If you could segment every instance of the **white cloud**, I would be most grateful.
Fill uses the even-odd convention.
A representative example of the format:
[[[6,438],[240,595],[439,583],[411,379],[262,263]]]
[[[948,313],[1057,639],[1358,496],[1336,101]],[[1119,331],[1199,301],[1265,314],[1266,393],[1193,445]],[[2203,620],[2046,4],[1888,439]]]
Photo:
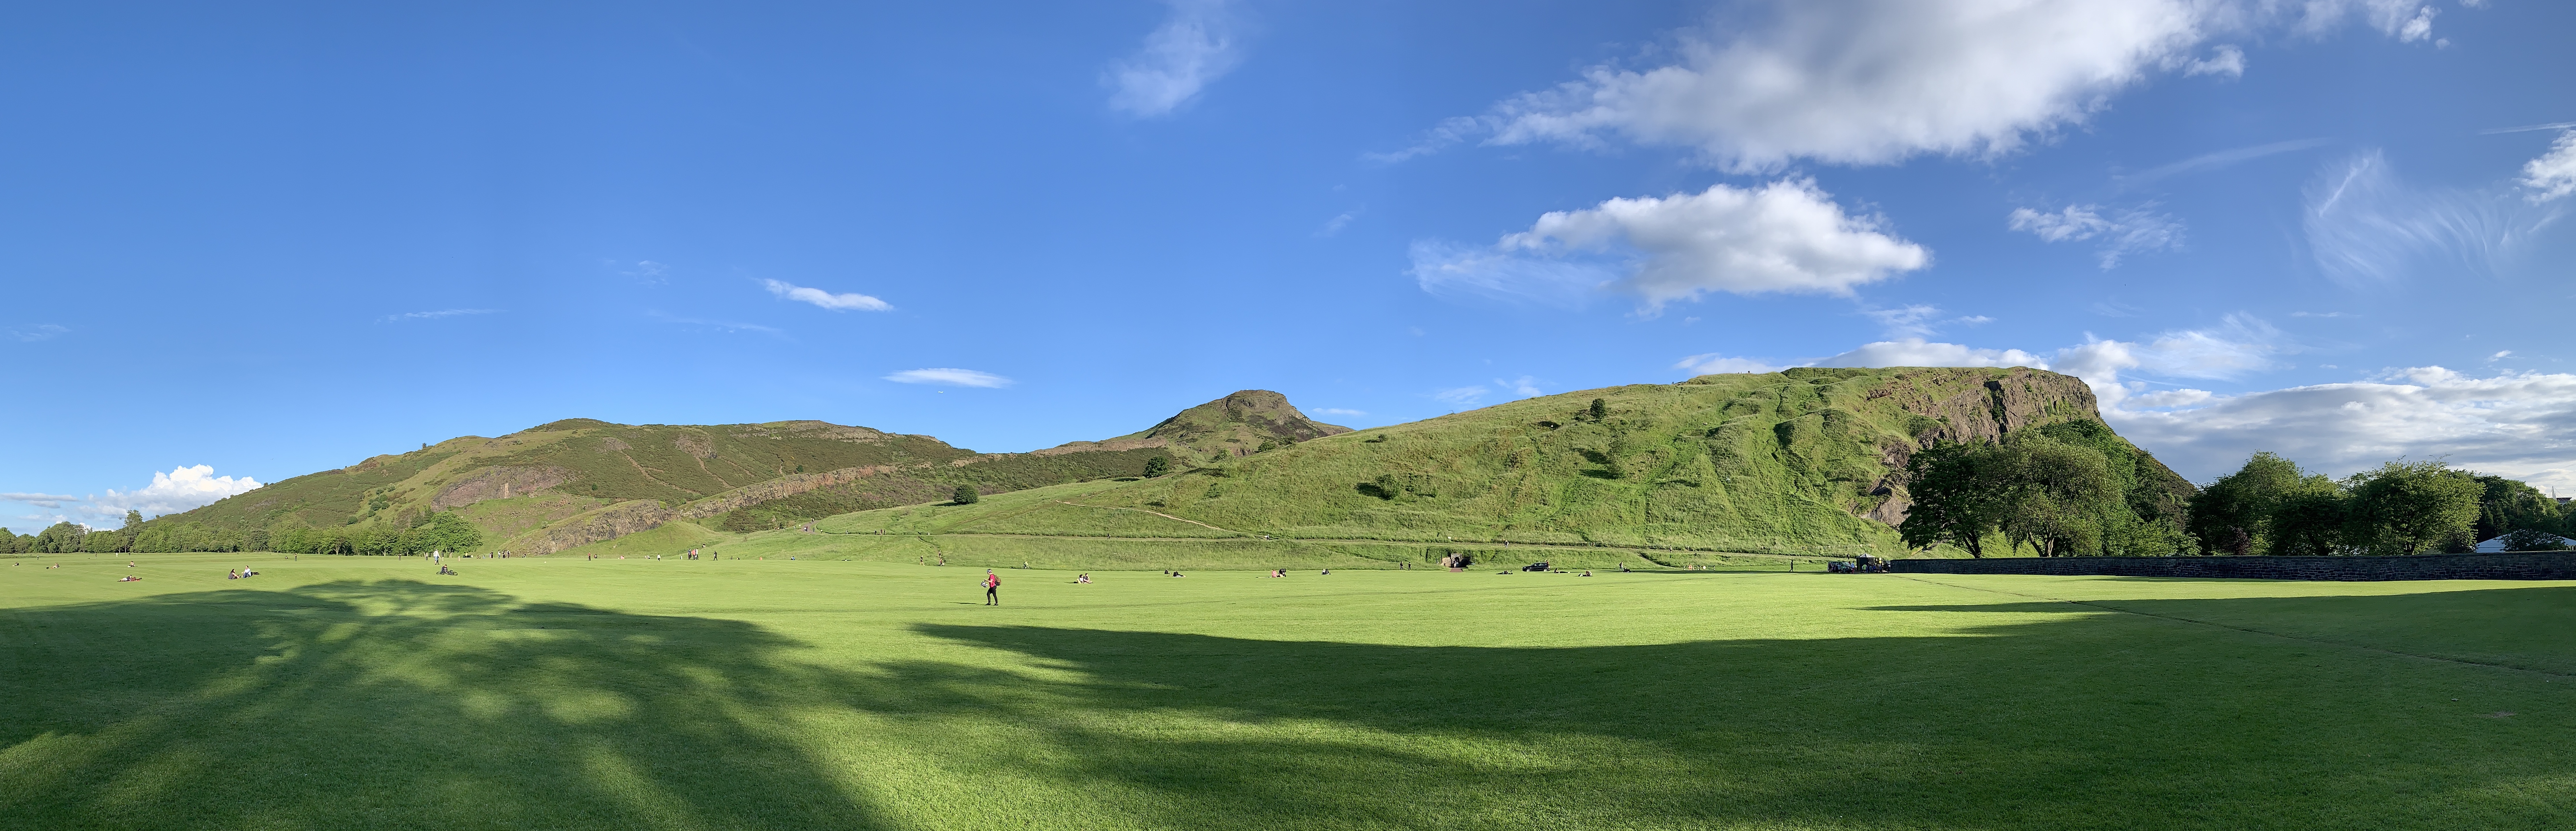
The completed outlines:
[[[2106,406],[2120,406],[2131,397],[2145,394],[2145,382],[2123,382],[2121,372],[2135,369],[2157,376],[2205,379],[2229,379],[2278,366],[2275,356],[2298,351],[2299,347],[2270,324],[2248,315],[2231,314],[2215,328],[2164,331],[2142,342],[2095,339],[2048,353],[1977,347],[1910,337],[1870,343],[1837,355],[1786,366],[1879,367],[1912,366],[1953,367],[1998,367],[2021,366],[2055,371],[2085,379]],[[1786,367],[1765,361],[1711,354],[1686,357],[1675,367],[1701,374],[1716,372],[1772,372]]]
[[[2131,254],[2179,247],[2183,238],[2182,223],[2170,215],[2153,213],[2154,202],[2132,208],[2111,210],[2111,218],[2104,218],[2102,206],[2086,204],[2070,205],[2058,212],[2043,213],[2027,208],[2017,208],[2007,218],[2011,230],[2031,232],[2048,242],[2099,240],[2097,247],[2101,267],[2106,270],[2116,267],[2122,258]]]
[[[2306,186],[2303,229],[2313,257],[2327,275],[2349,286],[2362,287],[2389,284],[2428,266],[2487,274],[2551,217],[2549,212],[2517,207],[2512,200],[2472,192],[2416,189],[2400,182],[2382,153],[2373,149],[2326,167]]]
[[[2565,197],[2576,192],[2576,128],[2561,132],[2548,152],[2526,163],[2520,183],[2533,191],[2527,198],[2535,204]]]
[[[1553,89],[1513,96],[1476,117],[1445,119],[1411,149],[1374,158],[1395,161],[1477,138],[1498,145],[1550,142],[1589,148],[1614,138],[1640,144],[1691,148],[1716,165],[1740,172],[1774,169],[1799,159],[1846,164],[1886,164],[1920,154],[1991,155],[2009,152],[2087,119],[2117,93],[2160,71],[2235,76],[2246,70],[2242,48],[2222,43],[2200,56],[2198,49],[2218,37],[2257,37],[2282,26],[2317,36],[2353,17],[2405,42],[2430,36],[2431,8],[2380,0],[1777,0],[1749,13],[1722,9],[1707,26],[1679,33],[1667,50],[1673,61],[1641,70],[1602,64]]]
[[[492,309],[465,309],[461,308],[396,314],[381,318],[379,322],[396,322],[406,320],[436,319],[449,317],[488,314],[500,311]]]
[[[1111,108],[1145,118],[1169,114],[1199,94],[1205,86],[1238,66],[1243,58],[1235,35],[1234,14],[1223,0],[1170,0],[1171,16],[1148,36],[1137,53],[1113,67],[1104,77],[1104,82],[1115,88],[1110,101]]]
[[[1884,331],[1893,336],[1912,336],[1919,337],[1932,334],[1935,330],[1932,324],[1940,311],[1937,307],[1923,304],[1915,304],[1892,309],[1872,309],[1861,312],[1878,322]]]
[[[0,493],[0,501],[20,502],[48,509],[60,509],[65,502],[76,502],[81,499],[75,496],[38,493],[16,493]]]
[[[1426,292],[1440,296],[1479,295],[1505,300],[1579,306],[1591,292],[1615,277],[1614,268],[1600,263],[1544,259],[1513,252],[1436,240],[1417,240],[1409,248],[1411,266],[1407,271]]]
[[[34,342],[52,339],[70,331],[67,327],[53,324],[33,324],[10,329],[10,336],[21,342]]]
[[[1537,382],[1534,377],[1525,375],[1513,380],[1504,380],[1498,379],[1494,381],[1495,386],[1508,391],[1515,395],[1525,398],[1546,395],[1536,386]]]
[[[681,317],[654,310],[647,310],[646,316],[669,323],[693,326],[708,327],[721,332],[729,332],[751,331],[782,338],[786,335],[781,329],[763,325],[738,322]]]
[[[2137,173],[2115,176],[2115,180],[2124,188],[2135,187],[2170,176],[2216,169],[2267,156],[2313,148],[2330,143],[2329,139],[2312,138],[2269,143],[2218,151],[2155,167]]]
[[[1716,353],[1707,353],[1684,358],[1675,364],[1674,368],[1686,370],[1695,375],[1730,373],[1763,373],[1776,372],[1790,367],[1771,363],[1766,360],[1726,356]]]
[[[952,368],[926,368],[896,372],[883,377],[887,380],[905,383],[988,388],[1000,388],[1014,383],[1011,379],[988,373],[972,370]]]
[[[2443,458],[2466,467],[2576,493],[2576,374],[2509,373],[2479,380],[2439,367],[2408,368],[2377,381],[2316,385],[2209,398],[2196,405],[2164,412],[2121,410],[2105,412],[2117,429],[2190,477],[2204,481],[2234,470],[2255,450],[2275,451],[2313,469],[2340,476],[2398,458]]]
[[[1884,233],[1878,217],[1848,215],[1809,180],[1782,180],[1751,190],[1717,184],[1698,194],[1610,199],[1592,208],[1543,214],[1528,230],[1503,237],[1492,252],[1437,242],[1415,243],[1413,274],[1429,291],[1468,290],[1505,296],[1579,298],[1582,289],[1597,286],[1636,295],[1650,313],[1673,300],[1695,299],[1712,290],[1746,295],[1773,292],[1849,295],[1854,287],[1927,265],[1927,249]]]
[[[1320,414],[1340,416],[1366,416],[1366,412],[1353,409],[1333,408],[1320,408],[1315,411]]]
[[[136,491],[125,492],[109,489],[104,496],[89,500],[104,514],[119,515],[128,510],[137,510],[149,516],[181,512],[262,487],[253,477],[214,476],[212,466],[202,465],[176,467],[168,473],[154,472],[152,484]]]
[[[838,311],[854,310],[873,311],[890,311],[893,307],[884,301],[868,295],[853,293],[834,294],[820,289],[799,286],[773,279],[763,279],[762,284],[774,295],[783,299],[807,303],[824,309]]]
[[[1479,404],[1488,391],[1484,386],[1468,386],[1440,390],[1431,394],[1432,398],[1454,406],[1463,407],[1471,407]]]
[[[1947,367],[1996,367],[2023,366],[2045,369],[2048,365],[2044,358],[2016,349],[1979,349],[1952,343],[1930,342],[1918,337],[1870,343],[1849,351],[1808,364],[1812,366],[1857,367],[1920,366]]]
[[[1589,146],[1613,135],[1644,144],[1693,147],[1721,166],[1741,171],[1768,169],[1798,158],[1853,164],[1891,163],[1919,153],[1990,154],[2018,148],[2034,134],[2081,120],[2110,94],[2140,80],[2151,66],[2181,58],[2202,36],[2193,4],[2179,0],[2040,0],[2007,4],[1982,0],[1815,0],[1777,5],[1771,26],[1712,26],[1708,30],[1740,33],[1722,43],[1689,33],[1676,45],[1680,63],[1639,71],[1597,66],[1577,81],[1503,101],[1483,121],[1495,145],[1550,141]]]

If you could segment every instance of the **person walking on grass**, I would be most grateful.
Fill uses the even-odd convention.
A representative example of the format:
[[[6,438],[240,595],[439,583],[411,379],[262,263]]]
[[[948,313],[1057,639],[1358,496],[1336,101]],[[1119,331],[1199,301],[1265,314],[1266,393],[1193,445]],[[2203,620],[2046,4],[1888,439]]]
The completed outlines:
[[[986,605],[999,605],[998,594],[998,587],[1001,581],[997,574],[988,568],[983,582],[986,592]]]

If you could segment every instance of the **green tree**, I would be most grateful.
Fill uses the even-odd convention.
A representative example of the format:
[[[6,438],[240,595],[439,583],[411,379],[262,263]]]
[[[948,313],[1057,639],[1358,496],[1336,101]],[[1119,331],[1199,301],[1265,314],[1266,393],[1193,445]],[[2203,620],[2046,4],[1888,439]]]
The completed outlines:
[[[2504,551],[2561,551],[2570,548],[2558,534],[2538,529],[2525,528],[2511,531],[2501,536]]]
[[[2515,530],[2528,529],[2556,532],[2565,529],[2560,504],[2524,482],[2491,475],[2475,475],[2474,479],[2482,486],[2480,515],[2473,533],[2478,540],[2486,540]]]
[[[91,531],[84,535],[80,550],[89,553],[115,553],[124,549],[126,542],[125,537],[117,531]]]
[[[2010,458],[2001,529],[2015,545],[2030,544],[2042,557],[2071,556],[2101,552],[2105,531],[2125,508],[2121,501],[2123,495],[2103,453],[2095,449],[2034,435],[2009,443]]]
[[[2485,487],[2467,473],[2451,469],[2442,461],[2396,462],[2348,478],[2351,500],[2345,537],[2352,546],[2379,555],[2409,555],[2468,547],[2474,543],[2474,531]]]
[[[2001,475],[2002,449],[1993,445],[1942,442],[1915,454],[1908,462],[1904,476],[1912,505],[1897,530],[1909,548],[1926,548],[1945,542],[1965,550],[1974,558],[1982,558],[1984,541],[2000,524],[2003,502],[1997,489]]]
[[[1596,421],[1606,418],[1608,412],[1605,400],[1600,398],[1595,398],[1589,404],[1589,415]]]
[[[130,542],[140,532],[145,521],[139,510],[129,509],[125,514],[123,526],[119,532]]]
[[[1147,459],[1143,468],[1143,476],[1147,478],[1153,478],[1162,476],[1168,473],[1170,469],[1170,461],[1168,456],[1155,456]]]
[[[2327,554],[2339,548],[2343,521],[2342,486],[2327,477],[2302,470],[2291,461],[2271,452],[2257,452],[2236,472],[2218,479],[2188,500],[2189,530],[2209,552],[2245,555],[2274,554]]]
[[[973,504],[980,500],[980,493],[973,485],[962,484],[955,487],[952,497],[953,502],[960,505]]]
[[[421,525],[386,540],[373,540],[369,542],[375,553],[412,554],[433,551],[455,552],[475,550],[483,545],[480,528],[452,512],[442,511],[429,514]],[[346,540],[343,545],[354,550],[359,540]]]

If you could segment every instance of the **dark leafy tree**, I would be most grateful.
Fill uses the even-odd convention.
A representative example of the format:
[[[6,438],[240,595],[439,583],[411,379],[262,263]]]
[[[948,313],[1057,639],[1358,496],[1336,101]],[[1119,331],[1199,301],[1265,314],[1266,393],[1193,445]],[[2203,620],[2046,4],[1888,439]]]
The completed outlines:
[[[1972,557],[1983,558],[1983,542],[1999,525],[2004,502],[1994,487],[2001,474],[2003,449],[1987,444],[1940,443],[1912,456],[1904,476],[1913,504],[1898,531],[1907,546],[1922,549],[1945,542],[1968,551]]]
[[[2474,479],[2482,486],[2480,515],[2473,533],[2478,540],[2489,539],[2515,530],[2528,529],[2556,532],[2565,529],[2561,506],[2556,501],[2526,483],[2492,475],[2475,475]]]
[[[2341,544],[2343,486],[2322,475],[2306,472],[2289,460],[2267,451],[2253,454],[2239,470],[2217,480],[2190,498],[2187,511],[2189,530],[2209,551],[2242,554],[2332,554]]]
[[[2410,555],[2470,547],[2485,488],[2475,478],[2440,461],[2396,462],[2352,476],[2347,482],[2352,497],[2346,525],[2347,541],[2353,546],[2379,555]]]
[[[2103,454],[2092,448],[2034,436],[2010,443],[2005,449],[2009,455],[2001,529],[2015,545],[2029,544],[2043,557],[2084,555],[2101,552],[2103,539],[2123,508],[2121,490]]]
[[[2501,535],[2504,551],[2561,551],[2569,548],[2566,542],[2557,534],[2537,529],[2525,528],[2511,531]]]
[[[1605,399],[1596,398],[1591,401],[1589,407],[1589,415],[1595,420],[1605,419],[1608,412]]]
[[[1170,461],[1168,456],[1154,456],[1146,460],[1143,469],[1143,476],[1150,478],[1159,477],[1168,473],[1170,469]]]
[[[977,503],[980,499],[980,492],[973,485],[959,485],[954,488],[952,502],[961,505]]]

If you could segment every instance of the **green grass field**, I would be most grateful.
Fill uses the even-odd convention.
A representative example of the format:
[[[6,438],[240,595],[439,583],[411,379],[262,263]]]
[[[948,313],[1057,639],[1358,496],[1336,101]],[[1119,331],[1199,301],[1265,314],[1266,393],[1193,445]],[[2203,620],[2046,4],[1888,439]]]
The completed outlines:
[[[1570,574],[1364,570],[1266,580],[1251,572],[1100,572],[1089,586],[1060,571],[1004,570],[1004,607],[981,606],[977,568],[728,555],[724,561],[464,560],[445,578],[419,560],[265,555],[68,556],[0,561],[0,825],[11,828],[1300,828],[1779,828],[2568,828],[2576,815],[2576,584],[2459,582],[2360,584],[1691,572]],[[221,578],[240,564],[268,572],[245,582]]]

